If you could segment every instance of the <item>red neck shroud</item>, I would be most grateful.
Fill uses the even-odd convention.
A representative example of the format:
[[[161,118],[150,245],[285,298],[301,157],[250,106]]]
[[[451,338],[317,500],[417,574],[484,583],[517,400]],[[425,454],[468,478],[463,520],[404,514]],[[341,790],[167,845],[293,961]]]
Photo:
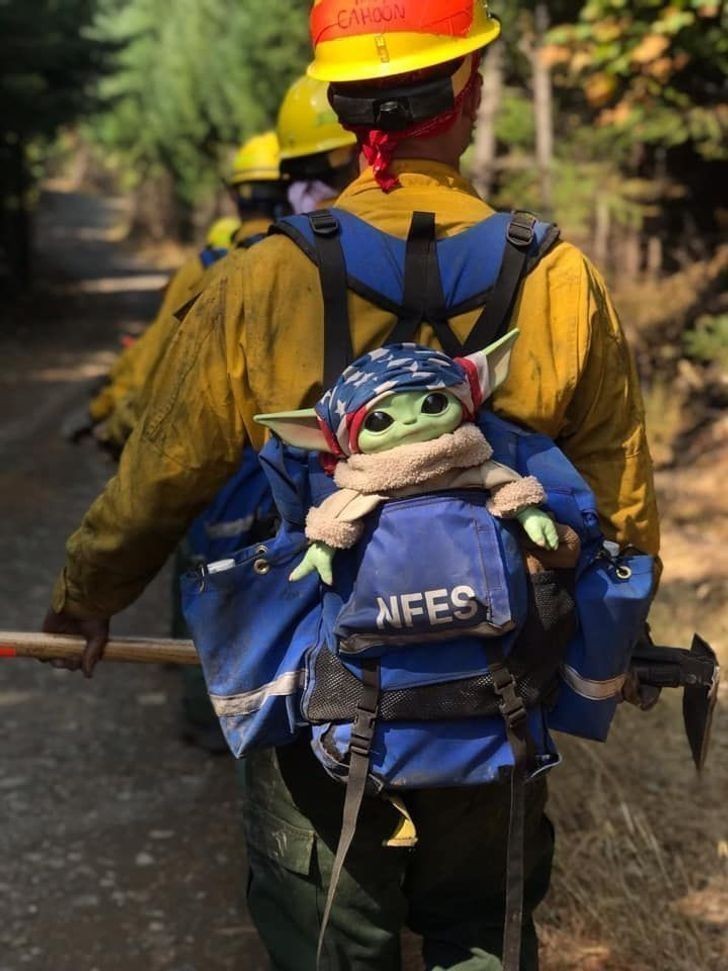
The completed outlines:
[[[357,135],[360,149],[372,169],[377,183],[384,192],[389,192],[400,186],[399,179],[390,169],[394,154],[401,142],[408,139],[433,137],[448,131],[456,121],[463,103],[475,85],[480,65],[480,56],[475,54],[472,58],[471,73],[464,87],[455,98],[453,107],[431,118],[396,132],[386,132],[379,129],[369,129],[358,126],[343,126]],[[408,76],[408,79],[416,80],[418,76]]]

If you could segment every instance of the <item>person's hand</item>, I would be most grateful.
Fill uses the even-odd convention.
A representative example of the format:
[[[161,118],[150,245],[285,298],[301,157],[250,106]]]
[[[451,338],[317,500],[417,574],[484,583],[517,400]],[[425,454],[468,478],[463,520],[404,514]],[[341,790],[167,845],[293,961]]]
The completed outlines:
[[[314,571],[318,573],[322,581],[330,587],[333,583],[333,558],[336,551],[323,542],[313,542],[309,548],[300,564],[289,576],[289,581],[294,582],[302,579]]]
[[[641,711],[649,711],[656,705],[660,697],[661,692],[661,688],[655,686],[642,684],[634,671],[630,670],[627,674],[623,686],[620,700],[639,708]]]
[[[63,668],[73,671],[81,669],[86,678],[91,678],[96,664],[100,660],[109,637],[109,618],[80,619],[66,613],[57,613],[50,608],[43,622],[42,630],[46,633],[69,635],[83,637],[86,641],[86,647],[81,658],[54,659],[50,663],[57,668]]]

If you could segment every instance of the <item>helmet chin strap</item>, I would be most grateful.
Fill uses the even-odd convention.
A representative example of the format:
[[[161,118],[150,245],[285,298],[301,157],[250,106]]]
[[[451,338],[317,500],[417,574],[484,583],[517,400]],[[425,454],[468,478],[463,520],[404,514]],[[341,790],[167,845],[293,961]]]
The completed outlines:
[[[374,98],[370,89],[366,98],[348,97],[335,89],[332,93],[332,102],[337,109],[346,109],[347,102],[358,102],[358,112],[377,119],[382,127],[355,124],[348,122],[345,114],[341,119],[343,126],[357,136],[361,150],[372,169],[376,180],[383,191],[388,192],[399,186],[399,180],[390,170],[394,155],[400,143],[408,139],[432,137],[446,132],[454,125],[464,101],[475,85],[482,55],[478,52],[464,59],[450,78],[441,78],[419,84],[416,75],[411,77],[412,85],[406,85],[407,78],[397,78],[397,88],[384,89]],[[435,114],[407,125],[405,119],[418,117],[426,106],[438,103],[448,106]]]

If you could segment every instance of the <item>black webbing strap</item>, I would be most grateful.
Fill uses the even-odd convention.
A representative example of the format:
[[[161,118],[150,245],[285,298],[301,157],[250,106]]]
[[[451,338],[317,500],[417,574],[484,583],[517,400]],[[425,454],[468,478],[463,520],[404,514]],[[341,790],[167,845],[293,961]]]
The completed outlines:
[[[375,730],[380,689],[379,660],[362,661],[363,689],[361,699],[356,709],[351,731],[349,750],[349,766],[342,817],[342,826],[331,874],[325,907],[321,922],[317,952],[317,969],[320,964],[325,936],[342,870],[354,837],[368,777],[371,746]]]
[[[388,339],[388,343],[402,343],[414,341],[418,330],[424,322],[431,324],[445,352],[451,356],[457,356],[462,350],[460,342],[449,326],[437,255],[435,213],[414,211],[406,245],[402,315]]]
[[[250,249],[266,238],[267,234],[261,232],[243,238],[233,244],[235,249]]]
[[[508,669],[500,649],[489,644],[489,669],[493,678],[494,689],[499,699],[499,708],[505,723],[507,737],[512,751],[514,762],[510,778],[510,802],[505,893],[505,914],[502,959],[503,971],[519,971],[522,936],[524,884],[525,876],[525,784],[533,745],[528,729],[527,712],[512,675]]]
[[[526,272],[529,255],[529,250],[535,235],[536,218],[532,213],[516,211],[512,216],[506,235],[506,240],[502,264],[494,287],[486,306],[476,322],[464,345],[464,354],[471,354],[481,350],[505,334],[519,288]]]
[[[326,209],[308,215],[314,235],[318,258],[318,263],[324,307],[324,354],[323,387],[329,389],[353,359],[348,309],[348,295],[346,265],[340,238],[340,226],[335,217]]]

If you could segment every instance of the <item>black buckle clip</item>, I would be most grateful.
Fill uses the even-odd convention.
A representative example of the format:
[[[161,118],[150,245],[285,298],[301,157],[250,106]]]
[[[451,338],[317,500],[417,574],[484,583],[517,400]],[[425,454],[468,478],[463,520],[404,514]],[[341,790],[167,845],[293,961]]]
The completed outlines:
[[[493,679],[494,690],[499,700],[498,704],[500,712],[510,729],[516,730],[523,725],[527,717],[527,712],[523,701],[518,693],[516,683],[510,671],[504,666],[491,667],[491,672]]]
[[[513,213],[512,218],[508,226],[506,235],[509,242],[513,245],[519,248],[526,248],[530,246],[534,238],[537,219],[533,214],[527,212],[519,211]]]
[[[375,102],[374,106],[375,126],[387,131],[392,130],[400,130],[411,125],[414,121],[413,113],[408,98],[403,97]]]
[[[349,749],[361,756],[368,756],[370,751],[375,728],[378,710],[373,710],[357,707],[351,731]]]
[[[313,230],[316,235],[324,237],[334,237],[339,233],[340,227],[338,221],[330,212],[323,211],[309,214],[309,220]]]

